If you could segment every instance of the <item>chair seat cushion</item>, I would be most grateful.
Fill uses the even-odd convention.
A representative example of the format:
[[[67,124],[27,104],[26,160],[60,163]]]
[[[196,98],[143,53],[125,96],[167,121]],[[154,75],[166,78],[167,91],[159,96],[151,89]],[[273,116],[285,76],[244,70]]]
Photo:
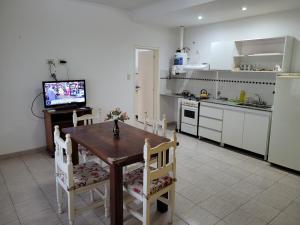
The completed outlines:
[[[124,185],[126,189],[130,190],[142,195],[143,191],[143,174],[144,166],[129,172],[124,175]],[[169,176],[165,176],[160,178],[159,178],[152,181],[150,185],[150,194],[153,194],[168,186],[172,184],[173,180],[173,178]],[[150,168],[153,170],[156,168]]]
[[[74,188],[77,189],[86,186],[104,181],[108,179],[109,177],[109,172],[101,167],[100,166],[100,165],[94,162],[88,162],[86,163],[80,164],[73,166],[73,176]],[[64,183],[66,180],[66,174],[60,170],[59,171],[57,175]]]
[[[84,155],[83,154],[87,157],[96,157],[96,155],[95,155],[91,152],[89,151],[84,147],[80,145],[79,144],[78,149],[80,153],[80,154]]]

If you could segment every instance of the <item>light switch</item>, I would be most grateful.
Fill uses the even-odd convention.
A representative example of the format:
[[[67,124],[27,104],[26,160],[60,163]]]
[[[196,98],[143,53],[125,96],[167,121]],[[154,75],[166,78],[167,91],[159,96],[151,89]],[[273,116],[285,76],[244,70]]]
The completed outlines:
[[[131,80],[131,74],[127,74],[127,80]]]

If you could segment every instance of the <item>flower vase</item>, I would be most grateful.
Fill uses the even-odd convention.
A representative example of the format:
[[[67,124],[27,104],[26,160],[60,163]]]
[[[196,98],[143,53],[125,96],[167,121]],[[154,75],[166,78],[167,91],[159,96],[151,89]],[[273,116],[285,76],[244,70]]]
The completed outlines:
[[[114,126],[113,130],[114,136],[119,136],[119,131],[118,120],[114,120]]]

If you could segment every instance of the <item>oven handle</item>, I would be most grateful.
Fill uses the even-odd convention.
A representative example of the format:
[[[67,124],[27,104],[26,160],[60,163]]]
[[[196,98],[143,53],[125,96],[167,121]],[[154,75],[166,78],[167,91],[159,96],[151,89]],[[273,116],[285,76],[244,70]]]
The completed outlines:
[[[187,109],[189,110],[198,112],[198,107],[193,107],[182,105],[182,110]]]

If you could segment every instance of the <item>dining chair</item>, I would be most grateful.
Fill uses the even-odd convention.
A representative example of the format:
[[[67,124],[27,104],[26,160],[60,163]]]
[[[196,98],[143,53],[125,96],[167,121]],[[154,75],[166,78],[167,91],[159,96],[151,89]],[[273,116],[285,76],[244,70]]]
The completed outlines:
[[[63,194],[63,190],[67,193],[68,203],[68,209],[69,225],[74,225],[75,215],[87,210],[90,209],[102,206],[104,205],[105,211],[105,216],[108,217],[109,215],[109,173],[98,164],[94,162],[88,162],[76,165],[73,165],[72,160],[72,146],[70,134],[66,134],[66,140],[63,140],[60,136],[59,126],[56,124],[54,131],[55,153],[55,160],[56,182],[56,189],[58,208],[58,213],[62,213]],[[100,188],[104,188],[104,192],[97,191],[101,199],[93,202],[87,206],[80,208],[76,208],[74,200],[76,194],[85,192]],[[66,156],[65,158],[64,153]]]
[[[148,124],[151,124],[152,122],[152,133],[165,137],[166,137],[167,123],[166,115],[164,113],[162,116],[162,120],[159,119],[155,120],[149,121],[148,114],[146,111],[144,114],[144,120],[143,122],[144,126],[144,130],[147,131],[148,129]]]
[[[144,151],[144,166],[135,170],[128,172],[124,175],[124,190],[125,194],[124,201],[124,208],[132,215],[142,222],[143,225],[150,225],[150,218],[151,204],[157,199],[168,205],[171,211],[170,216],[170,223],[174,222],[173,221],[175,206],[175,194],[176,172],[176,157],[175,152],[177,144],[176,134],[174,131],[173,140],[161,144],[152,148],[149,143],[148,139],[145,140]],[[143,202],[143,209],[141,214],[131,204],[137,200]],[[158,160],[157,168],[151,167],[151,157],[157,154]],[[172,150],[173,152],[172,159],[168,160],[167,153]],[[168,198],[161,196],[168,193]]]
[[[83,122],[84,127],[85,126],[88,125],[92,125],[95,121],[97,119],[101,120],[100,119],[100,109],[98,110],[93,109],[92,112],[92,114],[86,114],[82,116],[78,117],[76,112],[74,109],[73,114],[73,126],[76,127],[77,127],[79,122]],[[104,162],[98,157],[84,147],[80,145],[78,145],[78,150],[80,154],[82,161],[83,162],[94,161],[98,163],[102,166],[103,166]]]

